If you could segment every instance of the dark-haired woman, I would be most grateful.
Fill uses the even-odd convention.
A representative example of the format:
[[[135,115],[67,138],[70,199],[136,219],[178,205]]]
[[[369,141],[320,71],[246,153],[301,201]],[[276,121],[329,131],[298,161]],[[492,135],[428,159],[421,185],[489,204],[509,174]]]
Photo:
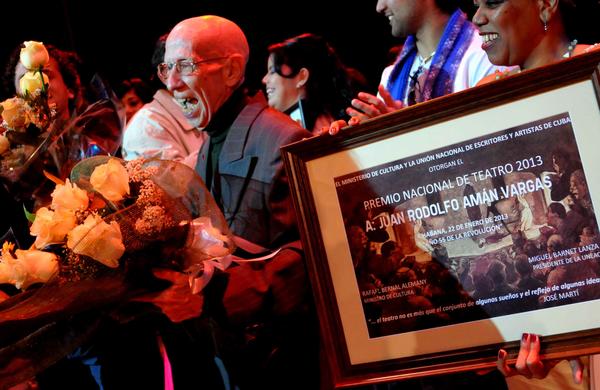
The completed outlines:
[[[126,119],[126,123],[129,123],[134,114],[144,106],[144,104],[151,102],[153,98],[154,91],[148,83],[139,78],[133,78],[122,81],[118,88],[116,88],[116,92],[120,99],[125,109]]]
[[[311,34],[303,34],[268,47],[269,54],[267,72],[262,81],[265,85],[269,106],[286,113],[315,134],[320,132],[321,127],[326,126],[334,120],[347,118],[345,111],[356,91],[354,87],[356,81],[363,83],[360,76],[351,76],[349,71],[341,62],[334,50],[322,37]]]
[[[475,4],[478,8],[473,18],[473,22],[479,27],[483,42],[482,47],[486,52],[490,61],[495,65],[518,66],[510,71],[489,76],[483,79],[481,83],[492,81],[522,71],[550,64],[586,52],[596,49],[596,45],[579,44],[576,35],[577,16],[582,10],[584,4],[576,4],[576,0],[548,0],[544,1],[524,0],[475,0]]]

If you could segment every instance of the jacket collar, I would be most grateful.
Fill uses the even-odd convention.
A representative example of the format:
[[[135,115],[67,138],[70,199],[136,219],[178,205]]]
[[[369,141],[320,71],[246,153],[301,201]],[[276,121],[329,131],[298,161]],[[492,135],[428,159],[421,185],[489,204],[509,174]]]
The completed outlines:
[[[236,117],[231,126],[221,153],[219,161],[226,162],[236,161],[243,157],[244,147],[247,141],[250,129],[255,120],[261,112],[267,108],[266,98],[260,93],[252,97],[245,96],[244,100],[245,104],[243,108]]]

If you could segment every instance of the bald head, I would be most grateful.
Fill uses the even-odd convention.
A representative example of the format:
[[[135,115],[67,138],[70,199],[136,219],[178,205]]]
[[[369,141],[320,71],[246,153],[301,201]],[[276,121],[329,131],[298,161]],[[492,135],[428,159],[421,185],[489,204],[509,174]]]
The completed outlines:
[[[249,48],[247,40],[242,30],[236,24],[229,20],[218,16],[210,15],[191,18],[182,21],[175,26],[170,33],[167,40],[167,46],[179,45],[184,41],[186,45],[191,44],[194,52],[201,58],[210,58],[234,55],[240,55],[244,60],[244,66],[247,62],[249,57]]]

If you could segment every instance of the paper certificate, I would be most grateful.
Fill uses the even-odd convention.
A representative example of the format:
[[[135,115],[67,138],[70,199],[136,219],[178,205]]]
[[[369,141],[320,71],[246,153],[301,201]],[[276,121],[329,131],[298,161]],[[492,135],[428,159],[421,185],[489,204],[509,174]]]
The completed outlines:
[[[586,180],[586,171],[582,164],[569,113],[562,113],[515,127],[335,178],[335,185],[343,218],[369,336],[373,338],[587,301],[599,298],[600,269],[598,263],[600,248],[597,223]]]

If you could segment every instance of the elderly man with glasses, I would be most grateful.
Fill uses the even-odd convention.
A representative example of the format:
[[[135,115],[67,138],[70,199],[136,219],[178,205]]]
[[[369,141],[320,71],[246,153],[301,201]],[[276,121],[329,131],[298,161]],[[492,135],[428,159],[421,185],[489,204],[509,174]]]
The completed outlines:
[[[215,306],[223,311],[217,319],[221,330],[231,336],[226,349],[219,352],[234,383],[242,389],[299,389],[318,388],[318,357],[316,321],[312,314],[309,286],[300,254],[286,245],[299,239],[296,223],[280,152],[281,146],[312,136],[287,116],[268,107],[264,96],[248,96],[243,86],[249,49],[245,35],[235,23],[217,16],[203,16],[185,20],[176,25],[167,38],[164,63],[158,66],[159,75],[180,105],[186,118],[194,127],[207,133],[209,137],[200,150],[196,168],[221,208],[233,234],[240,238],[238,245],[248,250],[259,247],[270,249],[285,247],[273,260],[257,268],[249,265],[234,266],[227,271],[228,283],[224,292],[223,307],[219,301]],[[194,358],[193,353],[181,352],[171,360],[176,365],[178,360]]]

